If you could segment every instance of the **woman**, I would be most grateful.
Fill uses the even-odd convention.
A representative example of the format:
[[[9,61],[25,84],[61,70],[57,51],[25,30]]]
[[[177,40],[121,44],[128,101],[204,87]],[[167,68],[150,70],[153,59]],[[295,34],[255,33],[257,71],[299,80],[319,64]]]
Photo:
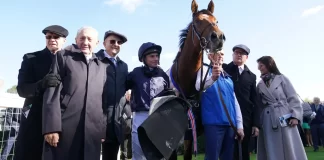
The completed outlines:
[[[257,146],[258,150],[257,159],[260,160],[307,160],[306,154],[296,125],[302,121],[302,107],[295,90],[288,78],[280,73],[273,58],[269,56],[263,56],[257,60],[259,69],[261,73],[261,79],[257,86],[258,93],[260,94],[264,106],[261,113],[261,128]]]
[[[304,117],[303,120],[302,127],[304,131],[306,138],[306,142],[305,142],[306,144],[305,145],[306,147],[313,146],[312,137],[311,138],[310,127],[309,123],[310,119],[308,117]]]

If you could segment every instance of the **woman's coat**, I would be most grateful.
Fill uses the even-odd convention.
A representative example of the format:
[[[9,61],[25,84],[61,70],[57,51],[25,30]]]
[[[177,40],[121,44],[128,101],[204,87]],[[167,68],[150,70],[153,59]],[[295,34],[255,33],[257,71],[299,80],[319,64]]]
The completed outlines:
[[[301,104],[299,100],[296,92],[288,78],[283,75],[276,75],[271,83],[269,89],[265,84],[262,79],[257,86],[257,90],[261,97],[264,105],[261,115],[261,128],[258,140],[257,160],[307,160],[306,154],[299,134],[297,126],[293,127],[287,126],[282,128],[279,122],[279,117],[291,113],[293,118],[297,118],[302,123],[303,110]]]

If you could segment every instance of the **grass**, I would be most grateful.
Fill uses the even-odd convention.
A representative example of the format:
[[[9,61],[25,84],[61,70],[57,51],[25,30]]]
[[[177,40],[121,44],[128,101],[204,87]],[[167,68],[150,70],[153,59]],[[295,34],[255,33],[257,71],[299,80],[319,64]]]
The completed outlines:
[[[309,160],[324,160],[324,148],[320,148],[318,152],[314,152],[312,147],[307,147],[305,148],[307,156]],[[199,154],[201,155],[197,155],[197,159],[195,160],[204,160],[204,154]],[[256,156],[255,154],[251,154],[251,158],[249,159],[253,160],[256,160]],[[178,156],[178,160],[182,160],[183,158],[183,156]],[[194,157],[193,158],[194,160]]]

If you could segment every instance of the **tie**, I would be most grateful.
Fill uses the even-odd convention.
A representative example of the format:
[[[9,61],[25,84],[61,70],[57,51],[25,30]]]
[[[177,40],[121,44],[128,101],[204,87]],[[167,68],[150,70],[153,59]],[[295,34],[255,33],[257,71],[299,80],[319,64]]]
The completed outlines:
[[[114,64],[115,68],[117,66],[116,59],[114,58],[110,58],[110,59]]]
[[[239,67],[239,73],[241,74],[243,72],[243,68],[241,67]]]

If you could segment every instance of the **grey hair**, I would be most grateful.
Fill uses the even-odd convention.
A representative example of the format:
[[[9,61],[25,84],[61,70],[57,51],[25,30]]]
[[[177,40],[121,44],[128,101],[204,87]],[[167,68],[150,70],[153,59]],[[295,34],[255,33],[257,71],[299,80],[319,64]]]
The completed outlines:
[[[312,100],[316,101],[314,100],[319,100],[320,102],[320,98],[318,97],[314,97],[314,99]]]
[[[83,26],[85,27],[81,27],[77,32],[76,39],[80,33],[85,30],[92,30],[97,38],[98,39],[99,38],[98,35],[99,37],[98,31],[94,28],[90,26]]]

